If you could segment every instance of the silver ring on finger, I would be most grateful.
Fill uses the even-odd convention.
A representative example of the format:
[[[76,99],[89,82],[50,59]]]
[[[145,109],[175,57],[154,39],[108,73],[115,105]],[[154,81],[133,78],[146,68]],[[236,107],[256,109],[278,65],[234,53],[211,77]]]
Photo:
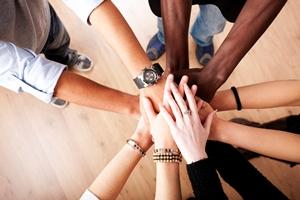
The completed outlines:
[[[191,114],[191,110],[188,109],[182,113],[185,115],[190,115]]]

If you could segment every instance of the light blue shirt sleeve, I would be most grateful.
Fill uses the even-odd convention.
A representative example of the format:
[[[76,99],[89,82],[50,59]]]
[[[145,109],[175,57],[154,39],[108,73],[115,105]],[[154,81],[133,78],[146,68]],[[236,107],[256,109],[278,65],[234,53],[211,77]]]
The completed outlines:
[[[80,19],[86,23],[90,24],[89,17],[93,10],[99,6],[99,5],[105,1],[106,0],[63,0],[65,4],[69,7],[78,15]]]
[[[48,103],[52,100],[55,86],[64,69],[66,69],[66,66],[47,59],[42,55],[37,55],[33,52],[31,50],[19,48],[11,43],[0,41],[0,86],[2,86],[18,93],[21,92],[26,92],[31,94],[44,102]]]

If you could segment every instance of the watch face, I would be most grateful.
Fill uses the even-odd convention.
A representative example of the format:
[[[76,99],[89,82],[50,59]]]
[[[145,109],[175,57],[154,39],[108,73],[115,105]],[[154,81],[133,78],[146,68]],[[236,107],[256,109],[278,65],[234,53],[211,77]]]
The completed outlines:
[[[144,72],[143,76],[144,82],[148,84],[152,84],[156,83],[158,76],[157,78],[157,74],[154,70],[150,69],[146,69]]]

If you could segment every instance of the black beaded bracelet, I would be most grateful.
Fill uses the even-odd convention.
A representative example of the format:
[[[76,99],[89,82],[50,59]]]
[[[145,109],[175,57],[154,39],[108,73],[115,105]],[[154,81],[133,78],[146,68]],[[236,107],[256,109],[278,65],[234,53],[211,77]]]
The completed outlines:
[[[231,89],[234,95],[236,102],[237,106],[237,110],[240,110],[238,111],[242,110],[242,106],[238,92],[236,88],[237,87],[232,86]]]

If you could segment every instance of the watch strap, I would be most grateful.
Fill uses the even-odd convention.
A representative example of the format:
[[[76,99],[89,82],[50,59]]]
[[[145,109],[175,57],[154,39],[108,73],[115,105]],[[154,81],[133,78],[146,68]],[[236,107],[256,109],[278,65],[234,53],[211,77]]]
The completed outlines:
[[[139,77],[141,76],[137,76],[137,77],[133,79],[133,80],[137,86],[139,90],[140,89],[145,88],[146,87],[146,83],[142,80],[143,79]]]
[[[162,75],[164,71],[160,64],[159,63],[155,63],[152,65],[152,69],[154,69],[158,74],[160,77]]]

